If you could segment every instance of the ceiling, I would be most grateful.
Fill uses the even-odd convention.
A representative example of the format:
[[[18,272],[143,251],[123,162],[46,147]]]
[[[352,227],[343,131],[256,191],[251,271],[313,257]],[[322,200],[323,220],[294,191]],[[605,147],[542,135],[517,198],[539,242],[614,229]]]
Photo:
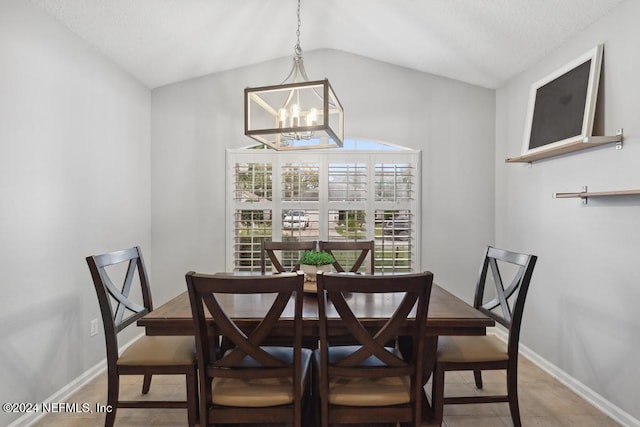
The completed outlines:
[[[537,61],[608,12],[624,0],[303,0],[301,10],[301,45],[304,51],[326,48],[336,49],[490,88],[496,88]],[[296,0],[31,0],[150,88],[281,57],[293,56],[297,25]]]

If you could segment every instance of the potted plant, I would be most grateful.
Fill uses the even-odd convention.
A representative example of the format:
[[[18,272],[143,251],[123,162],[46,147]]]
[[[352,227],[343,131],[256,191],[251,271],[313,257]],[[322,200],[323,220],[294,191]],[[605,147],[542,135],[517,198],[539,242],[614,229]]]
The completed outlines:
[[[301,269],[305,274],[305,281],[316,282],[316,275],[318,271],[331,271],[331,266],[335,261],[334,257],[325,251],[317,251],[305,251],[300,260]]]

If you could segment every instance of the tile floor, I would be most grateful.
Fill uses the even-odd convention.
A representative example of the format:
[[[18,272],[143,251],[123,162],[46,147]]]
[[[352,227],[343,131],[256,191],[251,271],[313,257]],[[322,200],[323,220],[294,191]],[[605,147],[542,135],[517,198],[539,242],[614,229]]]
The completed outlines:
[[[520,405],[522,423],[525,427],[532,426],[554,427],[558,426],[603,427],[619,425],[530,362],[521,357],[519,381]],[[446,406],[443,427],[489,427],[512,426],[507,403],[497,403],[495,404],[455,405]],[[186,426],[186,409],[122,409],[118,411],[116,426],[137,427],[162,426]],[[104,414],[94,414],[50,414],[36,422],[33,426],[42,427],[96,427],[104,425]],[[106,374],[102,374],[72,396],[66,402],[89,403],[92,408],[98,403],[105,404],[107,384]],[[154,377],[149,397],[159,399],[166,398],[177,399],[184,398],[184,383],[182,378],[169,376]],[[446,374],[447,394],[452,395],[459,393],[482,393],[476,390],[471,373],[450,372]],[[502,372],[483,372],[484,388],[486,392],[504,391],[505,377]],[[121,388],[121,396],[128,398],[136,398],[140,395],[141,377],[123,377]],[[427,386],[427,394],[430,395],[430,382]]]

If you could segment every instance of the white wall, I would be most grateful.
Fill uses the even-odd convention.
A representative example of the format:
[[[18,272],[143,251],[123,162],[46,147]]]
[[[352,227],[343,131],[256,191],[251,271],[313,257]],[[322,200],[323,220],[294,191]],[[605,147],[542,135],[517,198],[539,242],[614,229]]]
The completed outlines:
[[[100,317],[95,293],[84,256],[138,244],[150,254],[150,92],[31,3],[20,0],[1,0],[0,5],[0,288],[0,402],[40,402],[105,358],[103,334],[89,338],[90,319]],[[1,412],[0,425],[5,425],[20,415]]]
[[[499,246],[533,253],[539,256],[525,312],[521,342],[544,359],[619,408],[623,418],[625,411],[640,420],[640,370],[636,367],[640,349],[640,317],[637,310],[640,297],[640,197],[591,199],[584,205],[577,199],[552,199],[553,192],[578,192],[584,184],[592,191],[640,189],[640,146],[638,137],[640,80],[640,29],[636,23],[640,12],[640,1],[627,1],[575,38],[497,91],[496,130],[496,241]],[[531,84],[599,43],[604,43],[603,81],[604,89],[604,131],[610,136],[621,126],[625,132],[624,150],[616,151],[613,145],[537,162],[530,169],[527,165],[503,163],[505,158],[520,155],[529,89]]]
[[[345,110],[346,136],[382,140],[422,150],[423,209],[422,268],[434,271],[436,281],[445,284],[456,293],[470,300],[484,245],[493,243],[493,172],[495,95],[494,91],[333,50],[321,50],[305,53],[305,65],[311,79],[329,78]],[[251,145],[253,140],[243,136],[243,89],[281,82],[291,68],[291,57],[277,60],[166,86],[152,90],[152,243],[156,292],[159,285],[164,299],[184,290],[184,273],[191,269],[206,272],[223,271],[225,267],[225,149]]]

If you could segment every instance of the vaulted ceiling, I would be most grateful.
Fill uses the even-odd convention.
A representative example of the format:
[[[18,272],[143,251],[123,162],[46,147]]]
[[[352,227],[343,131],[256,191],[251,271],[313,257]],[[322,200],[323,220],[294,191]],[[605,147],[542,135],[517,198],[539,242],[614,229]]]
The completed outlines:
[[[624,0],[301,0],[301,45],[304,51],[326,48],[336,49],[494,89],[522,71],[603,16]],[[296,38],[296,0],[31,0],[150,88],[281,57],[292,56]]]

